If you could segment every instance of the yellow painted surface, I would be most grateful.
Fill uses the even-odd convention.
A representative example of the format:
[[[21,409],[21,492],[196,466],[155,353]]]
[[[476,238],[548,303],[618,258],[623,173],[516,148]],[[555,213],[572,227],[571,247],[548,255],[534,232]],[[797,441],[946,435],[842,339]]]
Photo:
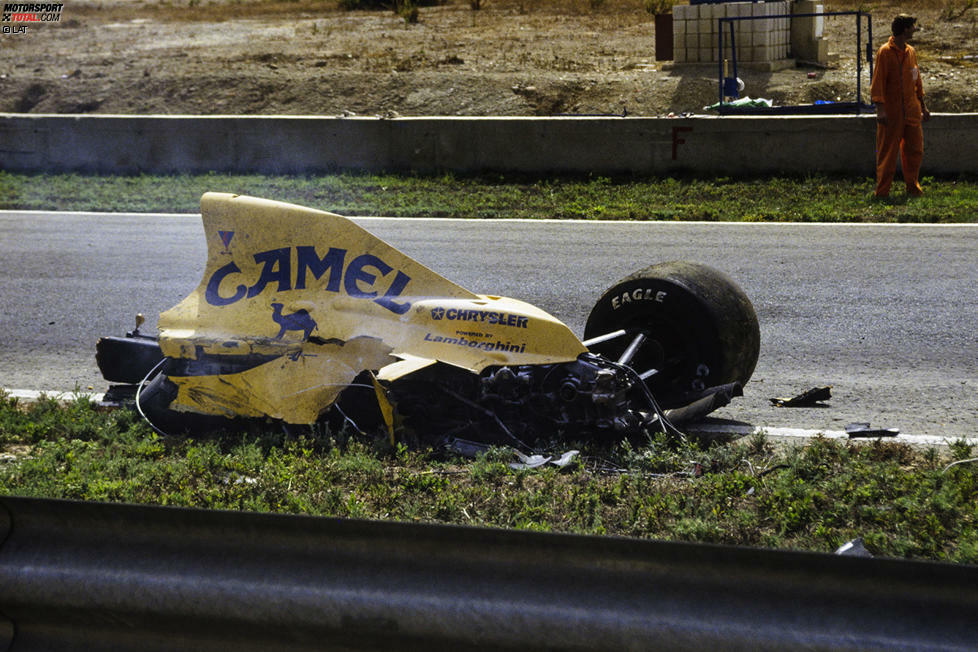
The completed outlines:
[[[291,423],[313,423],[360,370],[381,370],[380,378],[393,378],[426,365],[423,360],[437,360],[477,372],[490,365],[551,363],[572,360],[586,350],[577,337],[560,321],[532,305],[512,299],[474,294],[428,269],[342,216],[284,203],[221,193],[206,193],[201,202],[203,224],[208,246],[208,261],[200,286],[185,299],[159,317],[160,343],[166,357],[195,360],[244,359],[251,355],[280,356],[236,373],[169,377],[180,389],[173,408],[209,414],[276,417]]]
[[[298,354],[282,356],[246,371],[232,374],[193,376],[168,376],[179,388],[173,409],[225,416],[259,417],[266,416],[298,424],[315,422],[322,412],[357,375],[361,370],[381,367],[395,360],[388,354],[389,349],[376,339],[360,337],[346,343],[330,343],[322,345],[305,342]]]
[[[371,378],[380,411],[388,432],[390,442],[392,446],[395,444],[395,408],[388,397],[387,392],[376,377],[372,376]]]

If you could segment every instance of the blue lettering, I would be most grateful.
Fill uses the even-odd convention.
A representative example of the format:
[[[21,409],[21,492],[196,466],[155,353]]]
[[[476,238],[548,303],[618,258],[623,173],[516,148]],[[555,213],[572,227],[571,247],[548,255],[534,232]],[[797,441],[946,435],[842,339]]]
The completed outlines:
[[[508,341],[481,341],[476,339],[470,340],[463,336],[458,338],[444,337],[429,332],[424,335],[423,340],[428,342],[450,344],[465,348],[472,348],[489,352],[498,351],[518,353],[525,353],[526,347],[526,343],[515,343]]]
[[[377,296],[377,292],[366,292],[360,288],[359,283],[363,282],[372,287],[376,280],[376,276],[368,272],[363,268],[370,266],[378,270],[383,277],[393,269],[377,257],[371,254],[363,254],[354,259],[347,268],[344,280],[344,285],[348,295],[359,298],[372,298]]]
[[[235,263],[231,262],[217,270],[208,281],[205,296],[206,301],[211,305],[220,306],[230,305],[240,300],[245,296],[247,289],[245,285],[239,285],[233,295],[226,298],[221,296],[219,291],[221,281],[227,276],[231,274],[235,274],[241,271]]]
[[[277,282],[279,291],[286,291],[291,289],[291,252],[289,248],[281,248],[255,254],[254,261],[263,265],[259,279],[248,291],[248,298],[253,298],[262,292],[270,282]]]
[[[444,318],[448,320],[482,322],[520,328],[528,328],[528,317],[515,314],[487,311],[451,308],[444,311]],[[403,289],[397,278],[388,293],[396,291],[398,295]]]
[[[383,297],[374,300],[375,302],[396,314],[405,314],[409,309],[412,303],[408,302],[397,303],[393,301],[393,297],[399,296],[406,287],[411,278],[399,270],[392,284]]]
[[[342,267],[347,250],[335,248],[330,248],[324,257],[319,258],[313,246],[296,246],[297,256],[297,265],[295,289],[306,289],[306,274],[307,270],[313,274],[314,278],[318,280],[328,270],[329,275],[325,290],[338,293],[342,274]]]
[[[294,279],[292,273],[292,249],[287,247],[256,253],[253,257],[256,264],[261,266],[257,280],[249,287],[243,284],[237,285],[232,295],[221,295],[221,284],[227,277],[243,272],[233,261],[217,269],[206,282],[205,301],[213,306],[227,306],[243,299],[256,297],[271,286],[277,292],[307,289],[307,277],[310,273],[316,282],[326,276],[324,290],[330,292],[339,292],[341,285],[347,294],[353,297],[373,300],[386,309],[398,315],[405,314],[411,307],[411,301],[395,301],[406,289],[412,278],[398,269],[389,287],[382,293],[373,289],[379,276],[387,276],[395,269],[373,254],[363,254],[353,259],[343,271],[347,249],[330,248],[324,256],[319,257],[314,246],[296,246],[296,273]]]

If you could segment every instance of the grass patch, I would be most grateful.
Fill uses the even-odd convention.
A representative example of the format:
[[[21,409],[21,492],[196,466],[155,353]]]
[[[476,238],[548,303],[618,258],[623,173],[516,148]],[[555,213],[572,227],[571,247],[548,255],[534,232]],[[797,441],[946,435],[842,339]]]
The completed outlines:
[[[761,179],[625,178],[557,176],[544,178],[515,175],[442,175],[341,173],[312,176],[274,176],[215,174],[156,176],[105,176],[74,174],[18,174],[0,171],[0,209],[199,213],[199,198],[206,191],[233,192],[300,204],[348,215],[374,215],[407,217],[498,218],[541,218],[611,220],[954,223],[978,222],[978,178],[923,179],[926,195],[912,200],[898,191],[886,201],[871,200],[872,180],[824,176]]]
[[[287,437],[276,432],[196,438],[161,438],[129,411],[100,412],[84,398],[65,404],[46,399],[27,406],[0,394],[0,494],[171,505],[419,522],[432,522],[590,534],[604,534],[830,552],[848,540],[861,536],[872,554],[978,564],[978,463],[947,464],[972,457],[972,448],[960,441],[944,452],[885,442],[862,444],[817,439],[805,447],[774,448],[760,435],[735,444],[704,447],[691,442],[676,444],[658,438],[640,447],[623,444],[608,450],[584,450],[581,463],[569,469],[512,470],[512,453],[496,448],[473,462],[352,437],[321,432],[303,437]]]

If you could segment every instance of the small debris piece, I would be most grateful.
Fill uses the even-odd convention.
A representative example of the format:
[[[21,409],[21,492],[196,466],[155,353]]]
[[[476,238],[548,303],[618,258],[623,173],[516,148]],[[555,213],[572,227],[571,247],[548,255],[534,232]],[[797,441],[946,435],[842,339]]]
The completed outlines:
[[[899,435],[899,429],[895,428],[874,428],[867,422],[857,422],[845,425],[845,430],[850,438],[859,437],[889,437]]]
[[[443,445],[447,451],[463,456],[474,459],[479,455],[487,452],[491,447],[487,444],[456,438],[452,438],[445,441]]]
[[[946,473],[952,467],[960,464],[973,463],[978,462],[978,458],[972,458],[968,459],[960,460],[950,463],[942,470],[942,473]]]
[[[514,451],[521,461],[512,463],[508,466],[515,470],[524,470],[537,468],[542,466],[551,461],[552,457],[540,455],[533,455],[527,456],[522,454],[518,451]]]
[[[790,465],[786,464],[778,464],[761,472],[757,474],[757,477],[762,477],[771,473],[777,470],[784,469],[791,469]]]
[[[579,454],[579,450],[572,450],[565,453],[555,460],[553,456],[535,455],[528,456],[514,450],[514,452],[520,460],[520,462],[510,463],[509,467],[515,470],[527,470],[541,467],[549,463],[560,468],[564,468],[570,465],[576,458]]]
[[[577,457],[580,451],[576,450],[570,450],[562,455],[561,457],[555,460],[551,460],[551,464],[552,464],[560,468],[564,468],[571,464]]]
[[[862,537],[851,540],[839,547],[835,552],[836,555],[862,557],[866,557],[870,558],[874,556],[864,547]]]
[[[575,461],[580,452],[576,450],[570,450],[556,458],[552,455],[541,455],[537,454],[527,455],[513,448],[512,453],[518,458],[519,462],[514,462],[509,465],[513,470],[527,470],[541,467],[549,463],[560,468],[568,467]],[[487,453],[492,448],[489,444],[456,438],[448,438],[442,444],[447,451],[466,457],[474,459],[480,455]]]
[[[828,400],[831,396],[831,386],[811,388],[810,389],[796,396],[787,398],[782,397],[769,399],[774,406],[779,407],[825,407],[820,402]]]

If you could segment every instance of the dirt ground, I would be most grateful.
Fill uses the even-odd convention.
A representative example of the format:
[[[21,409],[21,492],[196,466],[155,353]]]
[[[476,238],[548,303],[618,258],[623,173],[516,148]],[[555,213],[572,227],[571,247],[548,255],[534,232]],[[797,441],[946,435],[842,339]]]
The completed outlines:
[[[635,0],[483,0],[481,10],[472,10],[469,0],[446,0],[444,5],[420,8],[419,22],[411,25],[392,11],[343,11],[334,0],[65,0],[60,22],[29,25],[26,32],[0,34],[0,111],[35,113],[160,114],[446,115],[665,114],[700,113],[719,96],[716,64],[671,66],[655,60],[653,17]],[[929,107],[934,112],[978,112],[978,11],[973,0],[934,0],[917,2],[861,5],[873,15],[874,50],[889,36],[889,22],[900,10],[917,14],[921,27],[913,43],[918,48]],[[828,68],[796,67],[773,73],[741,69],[747,96],[769,98],[779,105],[856,99],[855,18],[839,17],[825,20],[832,60]],[[827,2],[827,11],[851,10],[851,3]],[[862,98],[868,102],[868,71],[863,67]],[[954,18],[940,17],[949,6]]]

